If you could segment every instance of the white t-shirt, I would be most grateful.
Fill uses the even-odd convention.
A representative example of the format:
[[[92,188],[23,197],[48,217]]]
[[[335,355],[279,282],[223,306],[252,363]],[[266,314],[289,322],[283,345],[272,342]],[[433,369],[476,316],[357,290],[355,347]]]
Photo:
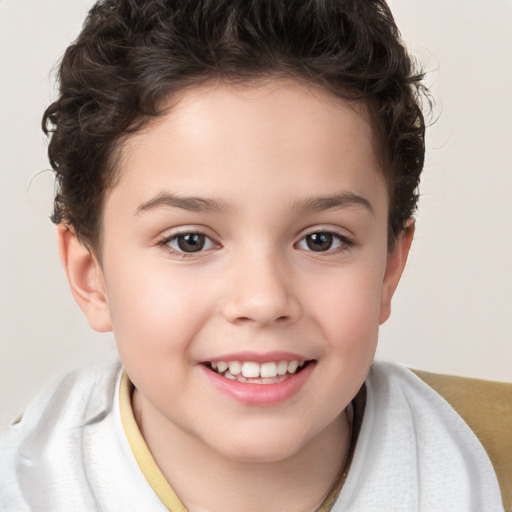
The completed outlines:
[[[45,392],[29,407],[20,423],[11,427],[0,444],[0,511],[5,512],[89,512],[93,511],[130,512],[165,512],[169,509],[160,501],[135,460],[121,420],[119,391],[122,369],[119,360],[98,365],[88,370],[73,373]],[[500,491],[494,470],[484,449],[474,434],[448,403],[409,370],[390,363],[374,363],[366,382],[367,397],[363,420],[349,473],[331,512],[503,512]]]

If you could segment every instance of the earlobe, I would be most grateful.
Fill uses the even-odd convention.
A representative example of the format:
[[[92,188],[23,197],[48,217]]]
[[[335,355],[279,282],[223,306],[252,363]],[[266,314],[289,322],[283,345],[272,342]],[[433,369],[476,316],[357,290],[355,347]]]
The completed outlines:
[[[96,258],[80,241],[68,226],[61,223],[58,227],[58,243],[60,258],[65,271],[71,291],[75,300],[87,318],[91,328],[99,332],[110,332],[112,328],[105,283],[101,266]]]
[[[403,230],[398,237],[393,248],[388,257],[381,295],[381,303],[379,317],[379,324],[384,323],[389,317],[391,313],[391,301],[399,282],[406,263],[410,248],[413,239],[415,228],[415,222],[412,217],[407,222]]]

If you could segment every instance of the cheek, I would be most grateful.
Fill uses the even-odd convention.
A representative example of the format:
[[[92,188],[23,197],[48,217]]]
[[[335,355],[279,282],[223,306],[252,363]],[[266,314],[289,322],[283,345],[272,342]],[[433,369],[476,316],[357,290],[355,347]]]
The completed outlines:
[[[198,278],[191,273],[184,276],[172,271],[166,261],[161,261],[141,271],[142,266],[132,265],[133,272],[118,267],[117,272],[111,272],[108,287],[112,292],[108,294],[114,334],[121,352],[129,350],[138,352],[147,357],[153,356],[157,358],[165,353],[175,354],[183,350],[201,327],[207,314],[208,297],[201,288]]]
[[[317,317],[326,345],[325,370],[322,375],[323,385],[327,392],[336,402],[344,405],[353,398],[366,378],[376,350],[379,330],[380,284],[377,273],[362,271],[357,273],[353,272],[326,287],[325,294],[315,302]]]
[[[333,372],[325,372],[325,379],[335,376],[334,389],[333,393],[346,392],[337,389],[339,379],[343,379],[344,385],[350,387],[350,393],[356,393],[365,378],[375,353],[378,338],[379,326],[380,294],[382,283],[382,265],[375,261],[374,265],[347,268],[340,271],[322,286],[322,293],[317,293],[310,301],[310,307],[325,340],[326,360]],[[329,387],[334,383],[330,381],[324,384]]]
[[[309,289],[314,285],[315,293],[311,294],[308,300],[310,308],[316,311],[316,316],[322,319],[321,323],[331,334],[340,333],[346,330],[356,331],[360,329],[362,334],[368,329],[373,330],[378,324],[383,269],[378,268],[382,265],[373,265],[366,267],[341,269],[336,274],[332,274],[315,283],[309,283]]]

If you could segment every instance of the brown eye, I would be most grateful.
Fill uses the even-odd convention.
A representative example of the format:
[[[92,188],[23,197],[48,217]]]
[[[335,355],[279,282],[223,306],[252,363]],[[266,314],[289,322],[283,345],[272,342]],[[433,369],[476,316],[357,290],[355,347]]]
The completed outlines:
[[[201,251],[205,247],[206,241],[206,236],[202,234],[198,233],[189,233],[175,237],[176,244],[179,249],[184,252],[188,252],[188,253]]]
[[[335,239],[333,233],[323,232],[313,233],[305,237],[306,245],[311,251],[320,252],[326,251],[332,248],[334,239]]]
[[[189,232],[184,231],[173,234],[158,242],[158,246],[165,248],[167,253],[171,256],[182,258],[189,256],[192,257],[208,251],[221,248],[220,244],[204,233],[191,231]]]
[[[335,253],[342,252],[349,249],[355,245],[351,239],[339,233],[327,231],[317,231],[309,234],[305,236],[296,244],[296,248],[307,251],[319,253]]]
[[[187,255],[192,257],[197,254],[212,250],[221,248],[221,244],[215,241],[209,236],[199,231],[186,231],[184,230],[170,235],[158,242],[158,245],[166,249],[166,250],[170,256],[175,255],[176,257],[185,258]]]

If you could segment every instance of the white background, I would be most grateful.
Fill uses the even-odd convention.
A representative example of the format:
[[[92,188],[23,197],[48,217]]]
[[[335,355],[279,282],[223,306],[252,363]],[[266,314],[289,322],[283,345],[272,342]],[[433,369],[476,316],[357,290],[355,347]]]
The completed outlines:
[[[509,230],[512,222],[512,0],[390,0],[390,4],[409,49],[418,56],[428,72],[428,82],[436,98],[435,123],[429,130],[427,162],[422,185],[416,236],[409,263],[395,299],[393,317],[382,329],[378,357],[421,369],[484,378],[512,381],[512,237]],[[51,173],[38,173],[48,168],[45,139],[39,128],[42,113],[56,93],[49,72],[78,31],[91,0],[0,0],[0,429],[20,413],[38,389],[54,376],[114,350],[111,336],[92,333],[68,291],[55,246],[55,228],[49,220],[53,187]]]

